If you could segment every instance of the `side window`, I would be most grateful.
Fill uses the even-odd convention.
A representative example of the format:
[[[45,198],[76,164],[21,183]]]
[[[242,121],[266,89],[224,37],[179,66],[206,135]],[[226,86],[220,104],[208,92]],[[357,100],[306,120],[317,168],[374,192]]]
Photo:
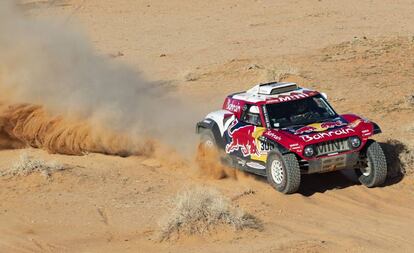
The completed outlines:
[[[255,105],[247,104],[243,107],[242,115],[241,116],[241,121],[246,123],[261,127],[262,126],[262,122],[261,121],[259,107]]]

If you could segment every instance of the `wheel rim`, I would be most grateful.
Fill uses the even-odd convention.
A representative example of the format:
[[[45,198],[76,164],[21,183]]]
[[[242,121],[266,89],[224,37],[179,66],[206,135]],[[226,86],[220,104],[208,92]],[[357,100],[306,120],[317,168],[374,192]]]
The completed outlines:
[[[366,167],[364,168],[362,168],[360,169],[361,173],[365,176],[369,176],[371,173],[372,169],[370,165],[370,162],[368,162]]]
[[[283,181],[285,177],[283,168],[282,163],[278,160],[274,160],[271,165],[271,174],[273,179],[277,184],[281,184]]]

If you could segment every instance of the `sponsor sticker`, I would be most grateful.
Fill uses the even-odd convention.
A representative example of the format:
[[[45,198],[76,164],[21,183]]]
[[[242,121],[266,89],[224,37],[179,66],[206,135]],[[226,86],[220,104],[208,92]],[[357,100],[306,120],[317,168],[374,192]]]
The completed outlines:
[[[319,140],[327,137],[338,136],[344,135],[355,132],[355,130],[351,128],[342,128],[344,129],[332,130],[327,132],[312,134],[314,135],[301,135],[300,137],[303,141],[307,142],[315,140]]]
[[[297,135],[308,133],[317,132],[322,132],[332,128],[338,127],[346,125],[346,123],[341,121],[342,120],[338,120],[334,122],[329,122],[315,123],[302,127],[294,131],[296,132],[293,132]]]
[[[226,105],[226,109],[233,112],[238,113],[241,111],[241,107],[240,102],[237,101],[232,99],[228,99]]]
[[[296,149],[300,149],[301,148],[298,143],[293,144],[289,145],[290,149],[295,150]]]
[[[303,90],[305,91],[299,92],[292,92],[287,95],[280,95],[274,98],[271,98],[267,100],[267,102],[272,103],[277,103],[295,100],[306,98],[315,95],[319,92]]]
[[[230,153],[240,149],[244,157],[255,154],[256,155],[261,155],[256,145],[256,141],[252,134],[255,132],[256,127],[252,125],[248,125],[242,126],[237,127],[237,124],[231,124],[234,125],[228,132],[230,139],[231,137],[231,142],[227,144],[225,149],[226,153]]]
[[[275,98],[270,99],[269,102],[276,103],[284,102],[289,101],[305,98],[309,97],[309,95],[305,93],[292,93],[288,95],[281,95]]]
[[[266,125],[269,129],[271,127],[268,114],[267,109],[265,105],[262,106],[262,107],[265,120]]]
[[[273,132],[271,131],[267,131],[266,134],[267,136],[277,141],[280,141],[281,139],[281,137]]]

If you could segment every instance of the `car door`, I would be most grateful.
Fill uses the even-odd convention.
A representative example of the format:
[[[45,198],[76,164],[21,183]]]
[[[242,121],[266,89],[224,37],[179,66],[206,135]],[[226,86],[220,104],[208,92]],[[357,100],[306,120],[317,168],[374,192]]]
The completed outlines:
[[[243,108],[240,119],[235,119],[229,127],[227,131],[227,138],[225,150],[228,154],[236,156],[243,159],[247,161],[260,159],[261,155],[260,150],[261,146],[259,138],[265,130],[260,114],[261,113],[259,107],[253,104],[246,104]]]

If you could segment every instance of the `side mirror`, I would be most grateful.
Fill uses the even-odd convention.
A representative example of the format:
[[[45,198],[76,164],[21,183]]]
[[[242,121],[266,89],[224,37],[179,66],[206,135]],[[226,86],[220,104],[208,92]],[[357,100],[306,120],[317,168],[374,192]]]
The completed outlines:
[[[327,100],[328,98],[327,94],[322,92],[323,93],[319,93]]]

